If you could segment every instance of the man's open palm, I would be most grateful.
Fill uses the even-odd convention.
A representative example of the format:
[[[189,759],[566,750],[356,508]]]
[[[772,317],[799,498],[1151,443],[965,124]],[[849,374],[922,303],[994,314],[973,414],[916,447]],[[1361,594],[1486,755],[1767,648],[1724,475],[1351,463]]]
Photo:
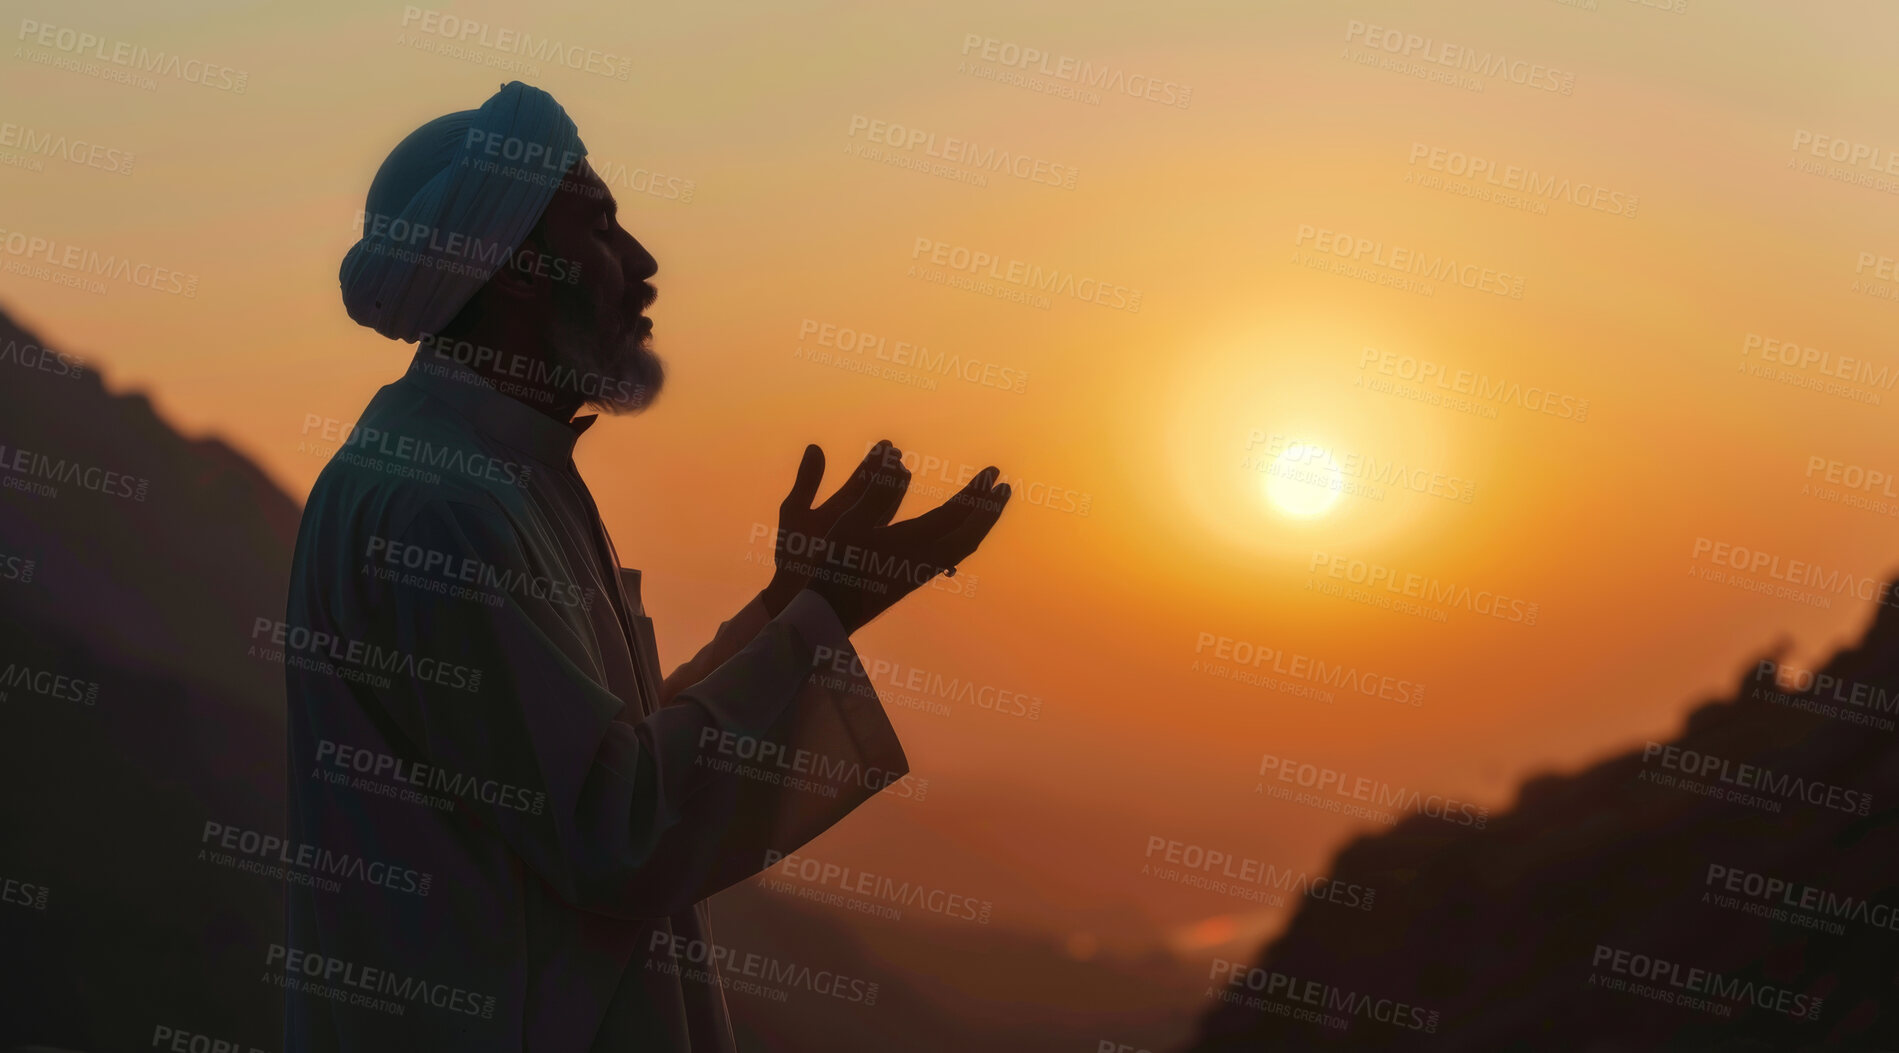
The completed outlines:
[[[792,490],[782,505],[775,558],[780,573],[775,588],[794,580],[826,598],[848,633],[856,630],[939,573],[949,571],[975,551],[999,517],[1011,493],[1007,484],[995,485],[999,470],[988,467],[937,508],[903,522],[891,523],[909,484],[910,472],[901,464],[901,453],[886,439],[871,449],[851,477],[821,505],[812,505],[822,478],[824,459],[820,447],[808,446]]]
[[[891,523],[910,482],[910,472],[901,465],[901,452],[888,447],[861,497],[840,517],[825,540],[826,574],[815,575],[810,587],[828,600],[848,632],[853,632],[938,574],[951,569],[976,550],[998,519],[1011,491],[1007,484],[995,485],[999,470],[987,467],[944,503],[918,517]]]

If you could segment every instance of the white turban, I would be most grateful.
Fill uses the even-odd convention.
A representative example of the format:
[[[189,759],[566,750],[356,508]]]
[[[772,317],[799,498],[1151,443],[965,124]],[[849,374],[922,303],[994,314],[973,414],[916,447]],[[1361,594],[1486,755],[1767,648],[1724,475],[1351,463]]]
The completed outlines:
[[[506,84],[478,110],[455,112],[424,124],[400,143],[380,167],[367,195],[362,236],[345,257],[339,272],[343,299],[350,318],[391,338],[412,342],[440,331],[515,252],[538,221],[570,167],[587,153],[574,123],[550,94],[517,81]]]

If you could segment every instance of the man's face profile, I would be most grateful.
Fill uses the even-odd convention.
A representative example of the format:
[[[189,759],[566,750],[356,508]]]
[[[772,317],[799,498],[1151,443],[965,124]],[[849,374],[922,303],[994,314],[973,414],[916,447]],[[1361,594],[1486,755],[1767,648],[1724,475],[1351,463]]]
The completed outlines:
[[[651,348],[652,320],[644,314],[658,295],[650,280],[657,273],[657,261],[617,220],[617,201],[584,157],[573,165],[512,264],[498,272],[490,284],[507,309],[531,315],[551,363],[575,372],[589,404],[606,413],[637,412],[652,403],[664,381],[664,365]]]

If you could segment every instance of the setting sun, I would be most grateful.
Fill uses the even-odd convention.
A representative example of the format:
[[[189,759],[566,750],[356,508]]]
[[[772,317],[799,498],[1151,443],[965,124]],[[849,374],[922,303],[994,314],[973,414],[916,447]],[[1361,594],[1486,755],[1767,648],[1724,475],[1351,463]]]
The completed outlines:
[[[0,1049],[704,1049],[751,1053],[1728,1048],[1899,1050],[1899,808],[1899,87],[1888,72],[1899,4],[1683,0],[1102,4],[244,3],[25,2],[0,81],[0,799]]]
[[[1335,461],[1323,448],[1311,444],[1295,443],[1278,456],[1266,471],[1264,487],[1266,496],[1276,509],[1293,518],[1316,518],[1325,514],[1336,504],[1344,485],[1343,474]]]

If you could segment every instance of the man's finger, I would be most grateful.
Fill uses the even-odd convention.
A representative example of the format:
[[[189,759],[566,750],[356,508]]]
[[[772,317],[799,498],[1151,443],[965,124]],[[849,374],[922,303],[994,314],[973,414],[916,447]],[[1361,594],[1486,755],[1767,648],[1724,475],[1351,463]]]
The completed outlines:
[[[806,511],[810,509],[824,474],[825,460],[822,448],[815,444],[806,446],[792,489],[785,500],[785,506],[800,511]]]
[[[887,450],[892,446],[889,440],[881,440],[866,455],[852,474],[818,509],[821,514],[836,516],[855,505],[869,487],[876,465],[881,463]]]
[[[871,521],[871,526],[882,527],[891,522],[900,506],[912,478],[911,471],[903,463],[901,450],[886,440],[885,451],[872,472],[872,485],[889,488],[889,503],[878,507],[877,514]]]
[[[978,506],[990,489],[999,472],[993,465],[977,474],[958,492],[930,511],[895,525],[892,529],[902,529],[902,537],[918,539],[923,543],[929,544],[959,526],[978,510]]]
[[[866,491],[844,516],[865,528],[879,528],[888,523],[900,505],[910,481],[910,471],[901,464],[900,452],[893,446],[872,470]]]
[[[1006,483],[989,490],[976,498],[974,511],[962,522],[945,534],[936,545],[932,561],[943,567],[953,567],[974,553],[998,519],[1012,492],[1010,486]]]

